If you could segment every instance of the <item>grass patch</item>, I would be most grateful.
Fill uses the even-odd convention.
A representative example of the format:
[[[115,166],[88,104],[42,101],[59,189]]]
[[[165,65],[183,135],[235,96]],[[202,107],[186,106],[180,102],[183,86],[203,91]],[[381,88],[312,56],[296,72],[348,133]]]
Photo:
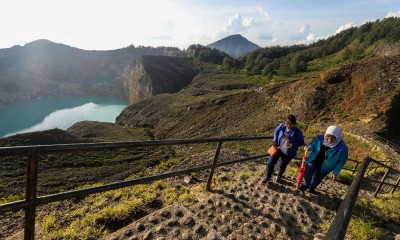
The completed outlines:
[[[371,150],[369,155],[373,158],[377,160],[384,160],[388,159],[388,156],[379,148],[374,148]]]
[[[247,180],[248,179],[249,179],[252,174],[251,172],[247,172],[239,171],[237,175],[237,178],[243,181]]]
[[[381,231],[375,227],[374,226],[376,223],[371,218],[367,217],[358,217],[356,216],[351,218],[349,226],[346,235],[346,237],[350,239],[365,240],[379,240],[383,239],[383,235]]]
[[[168,159],[160,162],[160,163],[158,167],[160,171],[164,171],[167,170],[173,166],[181,162],[182,160],[183,159],[174,158],[170,158]]]
[[[231,175],[232,173],[226,173],[221,174],[218,174],[213,176],[213,181],[216,186],[227,186],[229,187],[233,185],[233,183],[227,175]]]
[[[339,173],[338,178],[338,180],[339,182],[344,184],[350,186],[355,176],[356,175],[353,175],[351,171],[347,170],[344,170],[344,169]]]
[[[0,197],[0,204],[3,204],[16,201],[21,200],[23,200],[25,197],[25,193],[22,193],[18,194],[13,194],[7,195],[3,197]]]
[[[386,225],[387,222],[391,222],[395,224],[400,224],[400,212],[397,207],[400,206],[400,192],[396,192],[393,194],[382,194],[375,198],[359,198],[356,203],[346,236],[346,238],[351,239],[371,239],[375,240],[382,239],[389,239],[381,230],[381,226]]]
[[[192,205],[195,201],[195,197],[190,194],[190,189],[184,186],[172,184],[167,185],[164,181],[157,181],[152,184],[146,185],[138,185],[121,189],[110,191],[104,193],[91,195],[69,208],[63,208],[47,213],[39,213],[38,218],[48,238],[77,239],[97,239],[110,232],[110,227],[129,221],[135,218],[136,212],[141,211],[157,199],[161,199],[163,206],[177,203],[186,206]],[[60,206],[59,204],[54,206]]]

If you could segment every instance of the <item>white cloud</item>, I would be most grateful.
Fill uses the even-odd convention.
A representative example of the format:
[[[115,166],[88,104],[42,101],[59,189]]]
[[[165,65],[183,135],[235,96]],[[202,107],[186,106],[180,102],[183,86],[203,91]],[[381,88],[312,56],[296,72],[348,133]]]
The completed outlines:
[[[400,10],[396,12],[389,11],[385,17],[385,18],[394,17],[400,17]]]
[[[254,21],[252,17],[245,17],[242,22],[242,25],[247,28],[251,27],[254,23]]]
[[[288,38],[291,40],[298,41],[303,40],[307,38],[311,32],[311,26],[308,24],[306,24],[300,28],[297,33],[293,34]]]
[[[340,26],[337,30],[336,28],[335,34],[337,34],[343,31],[353,27],[357,27],[357,25],[353,23],[345,23],[347,24]]]
[[[224,37],[229,35],[241,33],[251,28],[254,23],[254,21],[252,17],[248,17],[242,18],[241,14],[235,14],[235,16],[231,17],[229,17],[228,24],[226,24],[223,28],[217,35],[219,37]]]
[[[259,8],[259,11],[263,20],[266,22],[272,22],[272,18],[267,11],[262,8]]]

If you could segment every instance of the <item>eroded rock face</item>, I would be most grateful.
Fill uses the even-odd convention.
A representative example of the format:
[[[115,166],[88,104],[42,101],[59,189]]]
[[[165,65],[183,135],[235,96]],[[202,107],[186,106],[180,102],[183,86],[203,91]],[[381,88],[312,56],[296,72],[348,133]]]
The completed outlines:
[[[154,56],[143,56],[129,68],[128,67],[123,75],[125,88],[127,89],[127,97],[130,104],[136,103],[162,93],[173,93],[177,92],[189,84],[197,73],[197,71],[191,66],[187,59],[183,58],[178,58]]]

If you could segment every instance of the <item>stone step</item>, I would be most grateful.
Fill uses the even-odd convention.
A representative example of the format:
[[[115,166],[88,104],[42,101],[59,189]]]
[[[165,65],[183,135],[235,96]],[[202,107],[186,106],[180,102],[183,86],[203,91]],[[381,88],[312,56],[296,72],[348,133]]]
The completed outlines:
[[[220,235],[217,232],[202,221],[196,218],[193,213],[183,206],[177,205],[172,205],[152,213],[105,237],[104,239],[120,240],[124,239],[135,240],[146,240],[155,239],[159,240],[168,239],[190,239],[194,240],[199,239],[221,239]]]
[[[108,235],[103,239],[155,239],[159,240],[166,239],[312,239],[315,234],[322,231],[321,224],[330,224],[343,196],[347,190],[347,186],[327,179],[318,188],[318,194],[304,193],[295,190],[295,177],[285,176],[280,183],[261,184],[263,177],[263,171],[259,171],[256,175],[244,180],[237,180],[232,186],[219,189],[203,195],[199,202],[187,208],[179,205],[170,206],[157,211],[136,221],[112,234]],[[265,169],[264,165],[258,165],[259,168]]]

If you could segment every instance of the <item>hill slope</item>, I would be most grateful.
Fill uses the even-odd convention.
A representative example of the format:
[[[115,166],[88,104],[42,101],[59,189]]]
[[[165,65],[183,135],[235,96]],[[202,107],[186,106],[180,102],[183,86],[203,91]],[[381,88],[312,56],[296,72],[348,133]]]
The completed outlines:
[[[289,82],[264,85],[262,90],[257,87],[261,86],[254,82],[251,90],[251,77],[242,76],[242,82],[249,84],[245,90],[240,90],[240,84],[227,92],[222,86],[235,86],[230,74],[216,73],[211,74],[203,73],[199,74],[188,87],[174,95],[160,95],[126,108],[117,119],[117,124],[128,125],[151,126],[159,138],[247,135],[257,135],[268,130],[272,130],[279,121],[280,113],[290,112],[296,115],[300,121],[326,124],[339,124],[347,131],[365,131],[370,133],[375,132],[395,141],[400,141],[400,128],[395,124],[396,116],[399,112],[400,87],[400,57],[383,57],[344,66]]]
[[[115,96],[122,97],[124,93],[118,92],[119,88],[114,86],[123,83],[114,80],[122,74],[126,66],[130,64],[138,57],[144,55],[153,55],[176,56],[181,54],[180,50],[175,48],[129,47],[115,50],[105,51],[89,51],[71,47],[66,45],[56,43],[46,40],[38,40],[22,46],[17,46],[7,49],[0,49],[0,105],[11,103],[18,101],[39,98],[57,96],[92,95]]]

